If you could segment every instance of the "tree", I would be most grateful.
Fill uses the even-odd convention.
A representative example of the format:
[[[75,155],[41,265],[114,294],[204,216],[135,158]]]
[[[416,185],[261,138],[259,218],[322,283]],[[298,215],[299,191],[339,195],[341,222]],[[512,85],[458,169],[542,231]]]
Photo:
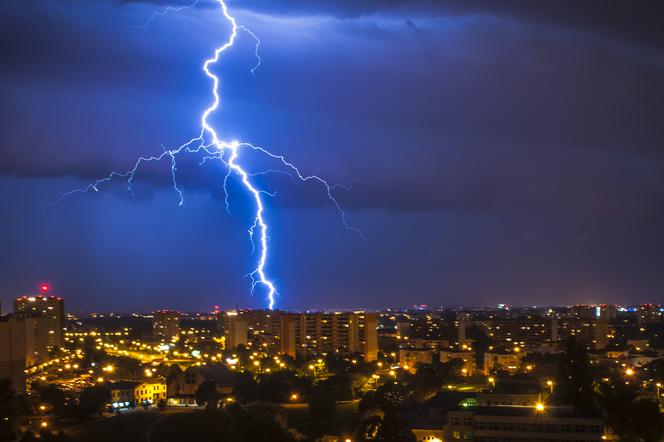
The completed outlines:
[[[423,364],[417,371],[415,375],[411,379],[411,385],[414,390],[414,398],[418,401],[424,401],[434,396],[440,389],[443,383],[442,376],[436,374],[441,370],[436,370],[431,364]]]
[[[401,416],[393,412],[386,412],[383,418],[377,434],[376,441],[381,442],[415,442],[416,438],[410,428]]]
[[[86,419],[102,412],[105,406],[111,400],[109,389],[101,385],[95,385],[97,386],[88,387],[83,390],[79,398],[78,413],[80,418]]]
[[[356,436],[357,440],[361,442],[370,441],[375,441],[382,421],[382,417],[378,415],[373,415],[361,421],[356,432]]]
[[[333,375],[320,383],[320,384],[323,389],[329,390],[336,400],[352,400],[354,396],[353,382],[353,378],[351,374],[344,372]]]
[[[0,442],[9,441],[14,440],[16,435],[18,411],[18,405],[14,391],[11,385],[10,379],[6,378],[0,378]]]
[[[473,323],[467,327],[466,332],[466,336],[473,341],[473,346],[475,353],[475,362],[477,366],[483,366],[484,354],[488,349],[491,343],[491,339],[483,328],[477,324]]]
[[[48,430],[41,430],[39,434],[39,442],[69,442],[72,440],[68,436],[61,432],[55,433]]]
[[[54,384],[48,384],[44,385],[42,384],[36,389],[41,401],[51,406],[52,409],[55,414],[60,417],[64,416],[66,409],[65,393]]]
[[[577,410],[584,411],[588,411],[593,409],[594,398],[593,379],[590,361],[585,345],[582,340],[575,336],[571,336],[567,341],[566,346],[566,351],[561,359],[558,372],[558,394],[561,399],[574,405]]]
[[[664,416],[661,411],[659,403],[653,399],[647,398],[641,398],[632,403],[632,413],[634,425],[634,431],[635,435],[645,442],[655,442],[664,440]]]
[[[409,402],[413,396],[413,391],[410,387],[406,385],[389,382],[381,386],[374,392],[368,392],[362,399],[358,407],[359,411],[362,412],[369,410],[381,410],[386,411],[403,409]]]
[[[288,427],[288,423],[286,415],[284,411],[276,405],[263,403],[253,403],[245,408],[239,404],[234,404],[226,409],[223,422],[223,436],[221,440],[225,440],[241,442],[293,442],[297,440],[295,431]]]
[[[319,423],[329,423],[334,420],[336,413],[336,400],[333,391],[327,388],[318,388],[310,399],[308,405],[309,411],[312,421]]]
[[[286,402],[294,389],[295,377],[291,372],[276,372],[274,373],[266,374],[261,376],[260,380],[256,386],[256,395],[259,400],[271,402]]]
[[[649,398],[638,398],[638,388],[632,384],[625,384],[620,381],[613,385],[602,384],[600,403],[604,411],[607,425],[619,436],[621,441],[630,442],[652,442],[664,440],[664,416],[661,412],[658,402]]]
[[[221,397],[217,389],[217,385],[216,381],[212,380],[204,380],[200,385],[195,393],[195,397],[196,403],[200,406],[205,406],[209,410],[213,410],[217,409],[219,401]]]
[[[244,372],[237,375],[237,379],[233,388],[233,395],[239,400],[245,402],[255,401],[258,396],[258,387],[256,382],[252,374],[248,372]]]
[[[370,441],[379,442],[415,442],[416,438],[403,418],[398,414],[392,411],[388,411],[382,417],[378,414],[373,415],[361,422],[356,433],[357,439],[362,442]]]

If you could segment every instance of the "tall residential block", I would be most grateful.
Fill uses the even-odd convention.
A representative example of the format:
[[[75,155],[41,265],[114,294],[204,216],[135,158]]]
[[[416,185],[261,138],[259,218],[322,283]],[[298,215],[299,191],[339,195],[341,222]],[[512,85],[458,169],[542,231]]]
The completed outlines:
[[[167,342],[175,339],[179,339],[180,333],[180,313],[176,311],[166,310],[161,310],[153,312],[153,336],[155,340]]]
[[[275,353],[289,355],[293,357],[300,355],[306,357],[331,353],[345,354],[362,353],[368,362],[377,359],[378,350],[377,335],[377,314],[364,312],[315,312],[297,313],[263,310],[233,310],[219,313],[218,322],[219,328],[225,337],[226,348],[233,348],[242,345],[252,348],[269,348]]]
[[[61,297],[40,295],[38,296],[23,296],[15,299],[14,304],[14,312],[16,316],[23,317],[43,316],[46,320],[46,324],[48,337],[48,345],[51,347],[61,347],[63,343],[64,311],[64,302]]]
[[[19,391],[24,391],[26,379],[25,368],[48,361],[48,350],[50,337],[47,318],[39,315],[33,316],[14,316],[0,317],[0,377],[5,377],[10,379],[14,388]]]
[[[366,361],[372,361],[377,359],[378,350],[377,339],[377,313],[359,312],[337,312],[293,313],[295,324],[295,341],[297,353],[306,356],[330,353],[348,354],[355,353],[362,353]]]

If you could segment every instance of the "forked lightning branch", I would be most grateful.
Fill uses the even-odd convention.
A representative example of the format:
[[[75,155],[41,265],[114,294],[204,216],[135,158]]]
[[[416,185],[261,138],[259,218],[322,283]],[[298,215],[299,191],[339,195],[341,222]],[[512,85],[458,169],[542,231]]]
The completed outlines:
[[[346,228],[359,232],[356,228],[349,226],[341,206],[333,194],[334,187],[318,176],[302,174],[297,167],[283,156],[275,154],[259,146],[236,140],[223,140],[209,119],[220,106],[220,78],[212,71],[224,52],[234,44],[240,30],[244,31],[257,41],[255,53],[258,62],[251,71],[253,75],[261,62],[258,52],[260,41],[256,35],[243,25],[237,23],[235,18],[231,15],[224,0],[216,0],[224,17],[231,26],[230,36],[221,46],[216,49],[211,57],[205,60],[201,70],[211,80],[213,101],[202,113],[200,119],[201,131],[198,136],[173,149],[165,149],[159,155],[139,157],[131,169],[124,172],[114,172],[86,186],[62,194],[56,203],[66,196],[76,193],[98,192],[102,185],[114,179],[126,179],[128,191],[132,192],[133,180],[142,163],[170,159],[173,189],[178,193],[180,207],[184,204],[184,196],[177,180],[177,156],[186,153],[198,153],[203,155],[201,163],[211,160],[218,161],[227,171],[223,184],[228,211],[228,199],[227,184],[230,179],[237,178],[252,199],[254,210],[253,214],[254,220],[248,231],[252,244],[258,243],[258,258],[254,270],[249,273],[252,294],[259,285],[265,290],[268,307],[273,310],[276,301],[277,289],[272,279],[266,274],[266,267],[269,257],[269,225],[265,215],[264,196],[270,194],[256,186],[252,179],[255,173],[250,173],[242,163],[242,152],[249,149],[260,153],[280,163],[284,171],[303,182],[314,181],[321,185],[330,201],[339,213]],[[145,27],[156,17],[169,11],[156,13],[147,21]],[[182,8],[172,8],[170,10],[176,11]],[[189,7],[196,6],[197,1]],[[262,173],[274,172],[270,170]]]

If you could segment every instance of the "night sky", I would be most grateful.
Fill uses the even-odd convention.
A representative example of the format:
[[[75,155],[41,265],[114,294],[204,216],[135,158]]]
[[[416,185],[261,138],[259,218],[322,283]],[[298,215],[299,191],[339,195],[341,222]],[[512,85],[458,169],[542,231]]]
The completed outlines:
[[[262,189],[278,192],[266,201],[271,230],[269,271],[279,288],[278,308],[386,307],[418,304],[472,306],[500,303],[550,305],[598,302],[625,303],[664,302],[664,8],[661,2],[620,2],[591,0],[561,3],[552,1],[228,0],[232,15],[262,38],[262,65],[252,77],[254,41],[244,32],[214,71],[222,78],[222,108],[212,119],[222,138],[246,140],[288,157],[304,171],[353,188],[335,191],[352,225],[361,229],[366,239],[345,228],[320,185],[295,184],[283,174],[255,178]],[[142,169],[136,177],[133,197],[120,179],[94,193],[73,195],[50,207],[60,194],[117,170],[128,170],[138,156],[158,154],[199,134],[199,114],[210,103],[210,83],[201,70],[202,61],[228,36],[229,28],[213,1],[203,1],[195,8],[156,17],[147,29],[140,28],[153,13],[175,3],[101,0],[5,0],[0,3],[0,296],[5,313],[13,297],[35,292],[40,282],[49,281],[71,311],[145,311],[160,308],[191,310],[265,305],[264,292],[251,295],[248,274],[257,260],[246,233],[252,221],[246,193],[233,180],[230,185],[230,215],[225,210],[222,185],[225,169],[196,155],[181,158],[177,171],[186,206],[178,207],[167,160]],[[255,172],[277,165],[247,154],[243,164]]]

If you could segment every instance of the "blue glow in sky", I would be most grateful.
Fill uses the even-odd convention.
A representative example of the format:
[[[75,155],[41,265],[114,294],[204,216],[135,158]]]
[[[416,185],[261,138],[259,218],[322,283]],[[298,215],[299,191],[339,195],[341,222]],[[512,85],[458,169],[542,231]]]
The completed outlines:
[[[364,231],[365,242],[346,229],[316,184],[295,185],[285,176],[257,177],[260,187],[278,194],[266,200],[266,213],[272,223],[270,275],[276,275],[283,308],[403,306],[417,303],[462,305],[586,302],[662,302],[664,275],[662,116],[664,97],[662,38],[653,10],[588,12],[590,1],[561,12],[550,2],[524,3],[393,1],[370,2],[228,1],[234,16],[261,37],[262,67],[252,76],[255,40],[243,33],[216,70],[222,81],[223,107],[212,119],[225,140],[245,140],[289,157],[305,173],[316,173],[332,183],[352,184],[352,190],[337,193],[352,223]],[[178,208],[178,195],[171,190],[169,161],[150,165],[136,174],[134,198],[120,181],[100,193],[68,198],[52,209],[47,206],[63,192],[115,170],[127,170],[137,157],[180,144],[200,132],[200,110],[209,105],[209,80],[201,73],[201,63],[229,34],[228,24],[210,2],[154,19],[147,30],[138,28],[156,11],[173,2],[10,0],[0,4],[1,141],[0,146],[0,267],[0,299],[3,305],[46,280],[76,309],[121,311],[163,308],[202,310],[214,306],[263,306],[263,296],[251,296],[245,275],[256,261],[245,233],[253,221],[241,188],[231,182],[231,215],[225,214],[222,168],[185,159],[177,167],[187,206]],[[260,170],[271,165],[258,155],[247,157],[249,167]]]

